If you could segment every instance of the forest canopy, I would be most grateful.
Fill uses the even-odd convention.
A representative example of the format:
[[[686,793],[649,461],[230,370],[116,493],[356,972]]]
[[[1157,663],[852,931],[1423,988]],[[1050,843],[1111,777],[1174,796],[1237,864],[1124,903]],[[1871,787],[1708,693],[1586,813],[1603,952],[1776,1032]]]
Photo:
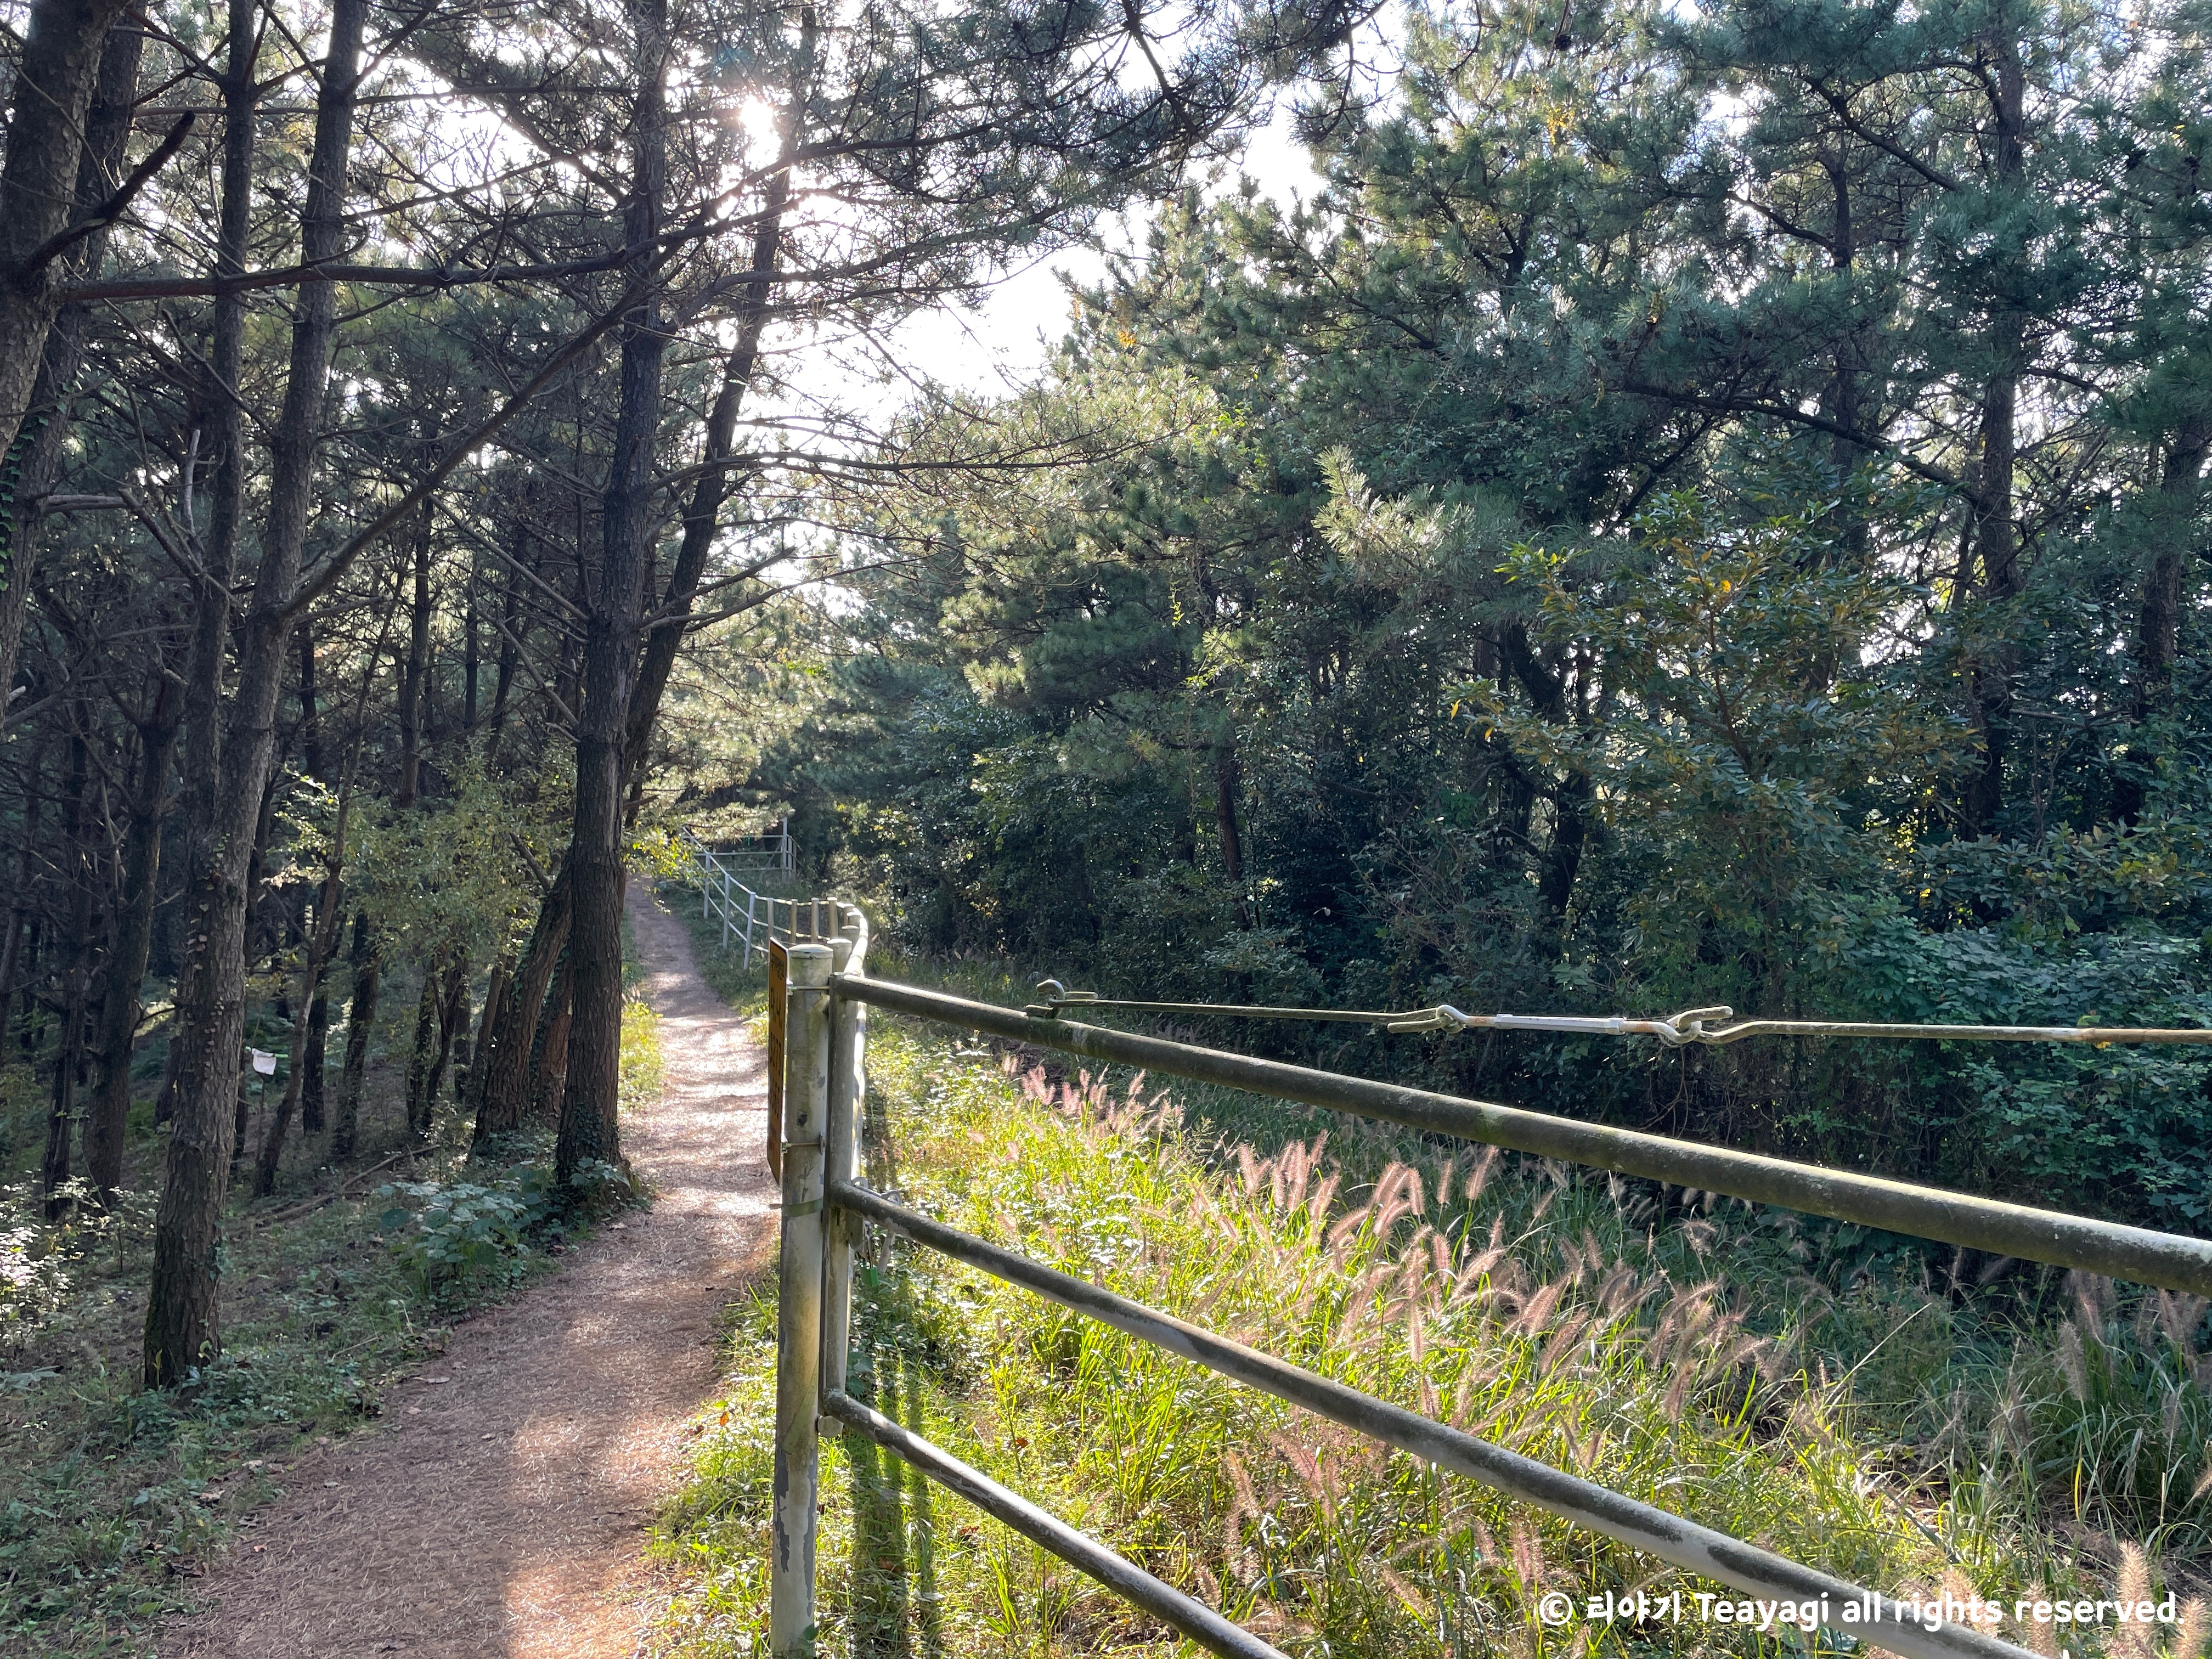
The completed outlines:
[[[810,372],[823,356],[866,362],[902,319],[974,292],[1233,143],[1279,83],[1324,62],[1359,16],[1336,5],[1004,5],[416,4],[366,0],[128,10],[116,0],[33,0],[9,12],[0,194],[0,623],[1,1051],[13,1045],[47,1103],[40,1183],[50,1217],[142,1182],[161,1192],[143,1370],[149,1385],[185,1381],[220,1350],[221,1218],[234,1173],[271,1193],[295,1132],[341,1163],[354,1153],[382,984],[403,983],[416,1008],[404,1109],[412,1133],[432,1132],[449,1079],[477,1143],[556,1123],[556,1188],[572,1197],[625,1176],[617,1120],[623,888],[635,848],[666,827],[643,816],[659,703],[686,638],[813,582],[843,556],[802,533],[856,487],[896,473],[899,447],[873,386]],[[150,1026],[159,1176],[130,1170],[133,1073]],[[246,1056],[283,1049],[276,1098],[251,1097]],[[325,1054],[343,1050],[326,1108]]]
[[[1748,1013],[1903,1021],[2203,1024],[2212,969],[2207,830],[2206,461],[2212,447],[2207,14],[2201,5],[1724,3],[1421,7],[1407,14],[1401,66],[1353,100],[1307,98],[1302,126],[1324,187],[1310,201],[1186,191],[1153,220],[1146,246],[1076,295],[1074,331],[1025,396],[914,416],[909,454],[963,454],[985,428],[1083,456],[1012,477],[916,471],[840,526],[887,568],[829,618],[815,706],[749,763],[761,791],[794,803],[817,854],[888,901],[896,934],[918,951],[1006,956],[1097,989],[1188,1000],[1650,1015],[1725,1003]],[[2203,1059],[2190,1052],[1862,1046],[1703,1051],[1499,1036],[1315,1042],[1335,1062],[1531,1104],[2197,1228],[2211,1200]]]

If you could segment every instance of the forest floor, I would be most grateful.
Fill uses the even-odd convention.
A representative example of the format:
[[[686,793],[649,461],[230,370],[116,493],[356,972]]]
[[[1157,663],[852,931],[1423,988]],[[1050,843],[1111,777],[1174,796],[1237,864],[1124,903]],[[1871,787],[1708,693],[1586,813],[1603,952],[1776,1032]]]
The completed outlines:
[[[640,1650],[657,1588],[641,1557],[646,1522],[672,1483],[685,1431],[717,1385],[719,1322],[774,1254],[773,1192],[759,1154],[765,1125],[765,1065],[737,1014],[701,981],[686,930],[637,883],[629,906],[647,1000],[659,1015],[665,1069],[659,1101],[624,1121],[624,1150],[655,1193],[654,1205],[599,1231],[556,1277],[455,1329],[444,1355],[386,1399],[381,1426],[325,1449],[290,1472],[289,1494],[207,1578],[208,1610],[170,1626],[162,1659],[287,1659],[373,1654],[612,1659]]]

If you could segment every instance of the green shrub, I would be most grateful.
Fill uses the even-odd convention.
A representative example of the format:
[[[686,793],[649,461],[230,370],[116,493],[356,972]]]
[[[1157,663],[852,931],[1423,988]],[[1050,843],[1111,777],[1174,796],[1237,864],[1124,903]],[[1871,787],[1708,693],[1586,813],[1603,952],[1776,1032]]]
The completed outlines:
[[[514,1166],[485,1181],[403,1181],[380,1186],[375,1196],[392,1201],[380,1218],[392,1248],[426,1290],[436,1295],[515,1281],[526,1272],[534,1245],[548,1231],[557,1235],[562,1217],[577,1208],[593,1209],[610,1196],[628,1199],[631,1183],[621,1170],[600,1160],[589,1160],[580,1168],[571,1184],[579,1190],[574,1198],[560,1193],[550,1167],[541,1161]]]

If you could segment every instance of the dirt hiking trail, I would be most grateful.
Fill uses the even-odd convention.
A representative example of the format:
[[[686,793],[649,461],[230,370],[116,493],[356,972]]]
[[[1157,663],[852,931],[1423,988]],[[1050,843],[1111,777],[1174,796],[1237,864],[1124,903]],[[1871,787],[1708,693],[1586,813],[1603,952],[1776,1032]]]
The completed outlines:
[[[557,1276],[454,1328],[446,1354],[389,1393],[379,1425],[301,1459],[283,1478],[289,1496],[246,1531],[204,1584],[213,1607],[168,1626],[157,1647],[161,1659],[283,1659],[399,1653],[426,1659],[618,1659],[638,1652],[653,1584],[641,1560],[641,1528],[673,1481],[682,1431],[717,1385],[717,1319],[736,1288],[768,1267],[775,1237],[773,1193],[760,1156],[765,1126],[765,1063],[737,1017],[699,978],[686,928],[636,883],[629,902],[649,1004],[659,1012],[665,1080],[658,1103],[623,1122],[623,1150],[657,1188],[656,1202],[578,1249]]]

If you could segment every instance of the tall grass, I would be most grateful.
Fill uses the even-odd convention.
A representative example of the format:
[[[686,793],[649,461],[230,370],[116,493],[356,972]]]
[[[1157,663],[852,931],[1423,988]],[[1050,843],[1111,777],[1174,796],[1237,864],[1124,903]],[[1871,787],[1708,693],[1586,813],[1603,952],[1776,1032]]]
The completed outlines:
[[[890,1131],[871,1175],[933,1216],[1608,1486],[1890,1593],[2037,1598],[2081,1592],[2130,1572],[2191,1589],[2182,1559],[2203,1550],[2205,1494],[2182,1447],[2204,1422],[2194,1307],[2154,1301],[2147,1323],[2098,1281],[2074,1282],[2077,1308],[2051,1343],[1990,1328],[1944,1286],[1863,1272],[1838,1289],[1806,1267],[1863,1244],[1733,1205],[1650,1190],[1480,1148],[1430,1149],[1359,1124],[1320,1125],[1299,1109],[1045,1073],[879,1018],[872,1035],[870,1082]],[[1540,1595],[1702,1588],[1648,1558],[1359,1438],[949,1261],[885,1243],[857,1285],[854,1392],[1302,1656],[1774,1650],[1778,1639],[1694,1624],[1545,1627],[1534,1613]],[[865,1443],[826,1447],[821,1574],[825,1653],[860,1656],[1168,1653],[1173,1637]],[[773,1301],[758,1297],[733,1310],[728,1394],[705,1422],[687,1484],[661,1516],[659,1551],[682,1571],[667,1633],[673,1651],[707,1656],[763,1651],[772,1427]],[[2051,1501],[2066,1457],[2087,1472],[2062,1514]],[[2195,1653],[2203,1617],[2164,1645]],[[2003,1632],[2055,1653],[2051,1630]]]

